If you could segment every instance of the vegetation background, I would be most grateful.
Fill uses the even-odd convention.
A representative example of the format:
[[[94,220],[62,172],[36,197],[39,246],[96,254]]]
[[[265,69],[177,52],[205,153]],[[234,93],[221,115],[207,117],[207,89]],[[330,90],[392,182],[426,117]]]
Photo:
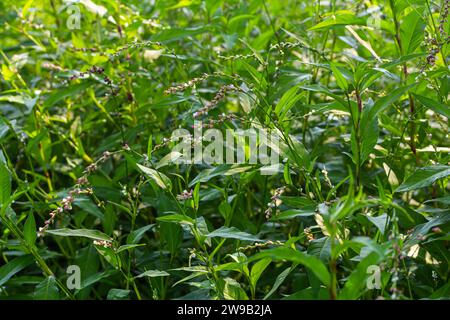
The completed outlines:
[[[0,298],[7,299],[450,299],[449,93],[450,89],[448,1],[415,0],[315,1],[293,0],[163,0],[75,0],[4,0],[0,2]],[[207,126],[222,129],[266,128],[280,135],[283,162],[277,175],[261,176],[260,165],[176,165],[167,160],[174,142],[169,139],[175,128],[190,129],[197,118]],[[73,277],[80,270],[80,283]]]

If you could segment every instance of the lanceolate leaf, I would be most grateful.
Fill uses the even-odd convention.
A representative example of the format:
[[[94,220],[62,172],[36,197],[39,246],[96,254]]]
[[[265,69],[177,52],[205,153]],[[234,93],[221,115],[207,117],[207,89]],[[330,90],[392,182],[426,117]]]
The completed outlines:
[[[435,112],[440,114],[450,119],[450,106],[444,104],[432,99],[419,95],[414,95],[424,106],[434,111]]]
[[[139,164],[137,164],[138,168],[146,175],[152,179],[157,185],[163,189],[171,189],[171,182],[169,178],[162,173],[158,171],[151,168],[149,168]]]
[[[149,270],[142,273],[135,277],[137,278],[148,277],[162,277],[169,276],[170,274],[164,271],[154,270]]]
[[[450,176],[450,166],[436,165],[437,166],[426,167],[418,169],[410,176],[397,188],[396,192],[404,192],[422,188],[427,187],[431,185],[438,180]]]
[[[302,92],[298,93],[299,89],[298,86],[295,86],[290,89],[283,95],[278,103],[275,108],[275,113],[279,115],[280,119],[283,119],[286,114],[295,104],[302,96]]]
[[[24,236],[26,241],[31,245],[33,245],[36,239],[37,235],[36,225],[33,213],[30,213],[25,223],[24,228]]]
[[[64,229],[48,230],[47,229],[46,233],[58,236],[67,237],[83,237],[92,239],[97,240],[111,241],[112,239],[107,235],[97,230],[79,229],[72,229],[62,228]]]
[[[363,128],[374,119],[381,112],[400,99],[406,92],[412,88],[415,84],[410,85],[398,88],[389,93],[385,96],[377,100],[374,105],[369,112],[363,114],[363,119],[362,117],[361,125]]]
[[[365,19],[363,18],[358,17],[353,14],[346,12],[342,12],[334,14],[332,16],[319,23],[313,27],[308,30],[314,31],[313,30],[327,29],[333,27],[339,26],[354,25],[365,25],[366,23]]]
[[[255,236],[245,232],[243,232],[234,227],[222,227],[208,234],[207,237],[212,238],[216,237],[225,238],[236,239],[244,241],[264,241],[259,239]]]
[[[0,205],[2,205],[6,204],[10,197],[11,193],[11,177],[7,167],[5,163],[1,162],[0,163]]]
[[[7,263],[0,267],[0,286],[1,286],[6,283],[9,279],[22,270],[28,266],[34,263],[34,258],[30,255],[26,255],[24,256],[18,257],[11,260]]]
[[[168,215],[162,216],[157,218],[158,221],[169,222],[177,223],[180,224],[193,225],[195,222],[195,220],[185,215],[179,214],[170,214],[172,215]]]
[[[59,298],[59,290],[54,276],[49,276],[37,286],[34,293],[33,298],[37,300],[58,300]]]
[[[423,31],[425,27],[424,21],[422,17],[417,10],[412,10],[404,19],[400,29],[401,33],[401,41],[403,48],[403,54],[408,54],[413,53],[423,39]]]
[[[369,266],[377,266],[380,259],[379,255],[375,252],[373,252],[370,254],[361,261],[346,281],[343,289],[339,295],[339,300],[354,300],[359,298],[363,292],[363,291],[368,289],[367,282],[368,277],[372,275],[368,271]]]
[[[298,263],[303,265],[309,269],[321,280],[324,285],[329,286],[331,278],[329,271],[321,260],[315,257],[299,251],[288,248],[276,248],[274,249],[265,250],[253,256],[249,261],[265,258],[271,258],[274,260],[285,260]]]

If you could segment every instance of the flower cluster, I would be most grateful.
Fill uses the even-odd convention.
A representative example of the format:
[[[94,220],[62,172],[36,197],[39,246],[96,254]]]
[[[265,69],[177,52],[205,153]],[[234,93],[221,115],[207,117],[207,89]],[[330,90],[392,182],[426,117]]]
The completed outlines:
[[[439,30],[442,37],[447,37],[448,35],[445,29],[445,25],[447,21],[448,16],[450,7],[450,0],[445,0],[443,6],[443,7],[440,18],[439,25]]]
[[[253,58],[257,59],[256,55],[254,54],[248,54],[246,55],[238,55],[226,56],[218,55],[218,58],[222,59],[226,61],[233,60],[240,60]]]
[[[203,81],[207,79],[209,76],[209,75],[205,73],[200,77],[193,78],[193,79],[186,82],[173,87],[171,87],[165,90],[164,93],[166,95],[171,94],[182,91],[186,90],[188,88],[192,87],[198,83]]]
[[[239,89],[235,86],[231,84],[232,85],[228,85],[222,86],[212,100],[205,106],[194,113],[193,116],[195,118],[205,114],[208,114],[208,112],[217,106],[220,101],[224,99],[226,93],[231,91],[235,91]]]
[[[238,248],[237,251],[245,251],[258,248],[264,248],[269,246],[273,246],[277,245],[280,246],[284,245],[284,243],[280,241],[274,241],[268,240],[270,241],[262,242],[255,242],[254,244]]]
[[[112,243],[110,241],[102,240],[94,240],[93,243],[94,245],[101,246],[105,248],[110,248],[112,247]]]
[[[182,193],[176,196],[176,199],[181,201],[191,199],[193,196],[193,190],[188,190],[190,191],[184,190]]]
[[[100,75],[104,74],[104,68],[100,67],[98,67],[94,65],[86,71],[84,72],[80,72],[77,74],[72,75],[69,79],[70,81],[83,78],[88,75],[92,75],[97,74],[95,75]],[[112,81],[108,76],[104,75],[103,79],[106,84],[111,85],[112,83]]]
[[[92,52],[90,53],[98,52],[98,49],[94,48],[77,48],[73,46],[70,49],[75,52]]]
[[[298,41],[297,42],[293,42],[285,41],[286,42],[282,42],[274,44],[270,46],[270,50],[280,50],[297,47],[304,47],[304,44]]]
[[[68,196],[62,199],[60,205],[54,210],[49,213],[49,219],[45,221],[44,226],[39,228],[38,231],[38,236],[42,237],[51,224],[53,224],[57,215],[62,213],[66,211],[71,211],[72,209],[72,205],[75,199],[76,195],[85,194],[92,194],[93,192],[91,188],[82,189],[78,188],[75,189],[70,191],[69,192]]]
[[[436,61],[436,56],[439,52],[440,51],[438,42],[435,37],[430,37],[425,39],[425,44],[427,48],[428,54],[426,58],[426,61],[423,67],[421,68],[420,73],[423,73],[426,67],[429,66],[434,66]]]
[[[57,215],[72,210],[72,205],[76,198],[78,196],[83,194],[88,195],[93,195],[93,189],[85,185],[89,184],[88,175],[96,171],[98,167],[97,168],[97,164],[105,161],[111,157],[113,153],[105,151],[99,159],[98,161],[88,165],[84,171],[84,175],[77,179],[76,184],[73,189],[68,192],[68,196],[62,199],[58,207],[49,214],[50,218],[44,222],[44,226],[38,229],[38,236],[42,237],[51,224],[53,224]]]
[[[171,141],[171,140],[167,138],[163,138],[161,143],[156,145],[155,146],[152,151],[155,151],[168,145]]]
[[[65,69],[55,64],[48,62],[44,62],[41,64],[42,68],[43,68],[56,71],[67,71],[67,69]]]
[[[236,119],[238,118],[233,114],[225,115],[227,114],[222,113],[219,117],[218,119],[209,119],[209,121],[205,123],[201,123],[201,125],[192,125],[192,128],[195,129],[200,127],[201,126],[203,128],[214,128],[214,126],[224,122]]]
[[[268,207],[265,212],[266,219],[270,219],[270,218],[272,215],[273,209],[276,208],[282,204],[281,195],[285,192],[286,188],[284,185],[283,187],[277,188],[271,198],[271,202],[268,203]]]
[[[305,228],[303,231],[303,232],[305,235],[308,241],[309,242],[314,240],[314,236],[310,228]]]
[[[324,176],[325,181],[328,185],[331,189],[332,188],[334,187],[329,177],[328,172],[325,166],[323,170],[322,168],[322,171],[321,171]]]
[[[117,57],[122,54],[122,52],[127,50],[130,49],[138,49],[146,47],[151,47],[153,46],[162,47],[162,45],[160,42],[148,41],[141,42],[135,41],[132,42],[123,46],[119,48],[118,49],[117,51],[110,55],[110,59]]]

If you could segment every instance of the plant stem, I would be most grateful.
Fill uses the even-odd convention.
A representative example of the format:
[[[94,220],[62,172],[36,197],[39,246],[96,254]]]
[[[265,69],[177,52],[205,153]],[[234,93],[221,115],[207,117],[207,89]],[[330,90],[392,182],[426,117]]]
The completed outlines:
[[[415,105],[414,98],[410,92],[408,92],[409,101],[410,121],[410,148],[416,159],[416,163],[418,163],[418,158],[417,154],[415,137],[416,133],[415,114]],[[395,37],[400,57],[404,56],[404,51],[400,35],[400,24],[397,17],[393,0],[389,0],[392,12],[395,26]],[[407,79],[409,74],[406,62],[403,62],[403,81],[406,85]]]

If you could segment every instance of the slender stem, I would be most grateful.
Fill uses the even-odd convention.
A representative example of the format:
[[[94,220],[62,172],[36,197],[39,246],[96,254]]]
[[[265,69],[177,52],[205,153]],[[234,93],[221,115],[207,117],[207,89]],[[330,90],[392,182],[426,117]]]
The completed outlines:
[[[410,123],[410,148],[416,159],[416,163],[418,163],[418,158],[416,148],[416,144],[415,137],[416,133],[415,114],[415,105],[414,98],[410,92],[408,92],[409,99]],[[394,22],[395,26],[395,37],[400,57],[404,56],[404,50],[401,39],[400,34],[400,24],[397,17],[393,0],[390,0],[390,5],[393,15]],[[407,64],[405,61],[403,64],[403,81],[406,85],[409,73],[408,72]]]

